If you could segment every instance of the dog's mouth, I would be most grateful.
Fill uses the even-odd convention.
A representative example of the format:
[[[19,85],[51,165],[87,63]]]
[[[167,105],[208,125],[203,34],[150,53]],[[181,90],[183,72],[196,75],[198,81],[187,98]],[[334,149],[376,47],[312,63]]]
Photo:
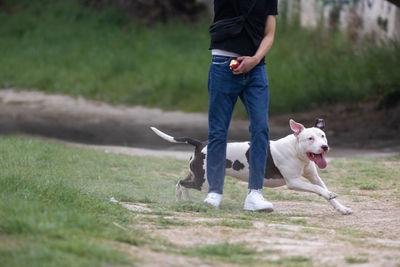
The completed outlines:
[[[307,156],[311,161],[315,162],[316,165],[321,169],[323,169],[327,167],[327,163],[325,157],[325,152],[323,152],[320,154],[316,154],[311,152],[307,152]]]

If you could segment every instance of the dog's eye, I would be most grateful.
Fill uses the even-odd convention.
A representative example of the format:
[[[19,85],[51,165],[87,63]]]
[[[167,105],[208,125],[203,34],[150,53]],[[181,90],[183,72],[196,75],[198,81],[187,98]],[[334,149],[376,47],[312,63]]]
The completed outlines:
[[[308,140],[313,141],[314,139],[314,137],[309,137]]]
[[[325,138],[325,136],[323,135],[320,137]]]

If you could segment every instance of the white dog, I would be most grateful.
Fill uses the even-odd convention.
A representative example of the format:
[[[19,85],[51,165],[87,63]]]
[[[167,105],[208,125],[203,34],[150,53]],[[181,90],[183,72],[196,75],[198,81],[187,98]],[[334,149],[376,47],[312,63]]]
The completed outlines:
[[[316,193],[329,201],[334,208],[343,214],[351,214],[352,210],[342,205],[335,199],[338,195],[329,191],[319,176],[315,166],[317,166],[322,169],[327,167],[327,163],[325,157],[325,153],[329,151],[328,143],[324,131],[324,121],[318,118],[313,128],[306,128],[301,124],[290,119],[290,127],[294,133],[276,141],[270,141],[264,182],[264,186],[269,187],[275,187],[282,186],[286,184],[289,189]],[[207,142],[201,142],[192,138],[186,137],[176,138],[168,135],[151,126],[151,129],[162,138],[170,142],[181,143],[187,143],[195,146],[194,154],[190,160],[190,172],[187,178],[178,182],[176,186],[176,195],[177,199],[189,200],[189,194],[188,189],[192,188],[207,192],[208,188],[206,173]],[[249,154],[250,142],[228,142],[226,156],[226,175],[240,179],[244,181],[248,181],[249,173]],[[303,177],[307,178],[311,183],[306,182],[301,179]]]

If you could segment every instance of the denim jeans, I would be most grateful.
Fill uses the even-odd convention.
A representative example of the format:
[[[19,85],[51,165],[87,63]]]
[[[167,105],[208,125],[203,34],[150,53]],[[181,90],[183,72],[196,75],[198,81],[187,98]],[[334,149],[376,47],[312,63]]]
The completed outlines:
[[[210,67],[208,80],[209,102],[209,129],[207,151],[207,177],[209,184],[209,192],[213,192],[222,194],[225,174],[226,162],[226,147],[228,130],[234,107],[239,96],[245,107],[250,121],[250,126],[251,140],[249,158],[249,189],[262,189],[266,166],[268,142],[268,115],[269,93],[269,85],[264,62],[259,64],[248,73],[238,75],[234,75],[229,67],[229,63],[234,58],[222,56],[213,56]]]

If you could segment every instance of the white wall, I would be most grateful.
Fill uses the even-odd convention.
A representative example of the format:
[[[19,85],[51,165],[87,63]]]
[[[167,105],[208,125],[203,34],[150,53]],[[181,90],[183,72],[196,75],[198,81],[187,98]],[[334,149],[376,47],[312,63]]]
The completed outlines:
[[[285,1],[288,7],[289,15],[293,14],[293,10],[298,10],[299,14],[301,26],[313,28],[323,23],[325,27],[335,27],[341,30],[346,30],[364,37],[372,37],[377,40],[400,40],[400,8],[385,0],[280,0],[281,4]],[[336,12],[338,15],[338,20],[332,20],[332,15]]]

